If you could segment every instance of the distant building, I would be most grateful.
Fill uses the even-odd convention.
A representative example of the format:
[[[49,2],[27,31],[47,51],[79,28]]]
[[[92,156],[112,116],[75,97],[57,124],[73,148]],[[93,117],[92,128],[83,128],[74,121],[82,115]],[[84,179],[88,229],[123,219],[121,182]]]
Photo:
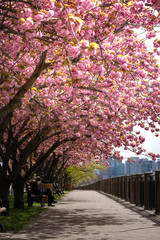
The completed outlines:
[[[120,160],[113,157],[112,157],[108,159],[107,160],[110,166],[105,170],[101,171],[99,175],[99,179],[103,179],[120,176],[127,175],[135,174],[140,173],[151,172],[155,172],[156,170],[160,170],[160,160],[159,158],[156,162],[148,159],[147,158],[131,157],[124,163]]]
[[[126,164],[122,163],[122,161],[113,157],[112,157],[108,159],[107,160],[110,166],[111,167],[109,167],[105,170],[101,171],[100,178],[100,179],[104,179],[118,176],[122,176],[125,175],[125,165]]]
[[[160,160],[159,158],[156,162],[156,170],[160,170]]]
[[[117,166],[116,170],[116,174],[117,176],[121,176],[125,175],[125,164],[121,162],[118,162],[116,168]]]
[[[140,171],[140,173],[151,172],[155,172],[156,168],[155,162],[151,160],[144,160],[140,165],[139,167]]]
[[[133,158],[135,157],[131,157],[130,160],[125,162],[126,168],[126,173],[125,171],[126,175],[129,175],[139,173],[139,158],[137,157]]]

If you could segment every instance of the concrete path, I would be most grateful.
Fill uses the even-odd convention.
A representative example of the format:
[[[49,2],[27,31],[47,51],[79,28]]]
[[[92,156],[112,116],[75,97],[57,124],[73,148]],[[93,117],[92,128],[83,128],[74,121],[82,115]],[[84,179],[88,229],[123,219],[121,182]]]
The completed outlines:
[[[83,240],[81,239],[91,240],[156,240],[160,239],[160,226],[152,221],[125,207],[119,203],[98,192],[92,191],[75,190],[66,195],[57,203],[55,207],[51,207],[42,212],[42,213],[39,217],[29,224],[22,230],[18,234],[8,235],[3,234],[3,240],[7,239],[18,240],[18,239],[25,240],[50,240],[54,239],[59,240]]]

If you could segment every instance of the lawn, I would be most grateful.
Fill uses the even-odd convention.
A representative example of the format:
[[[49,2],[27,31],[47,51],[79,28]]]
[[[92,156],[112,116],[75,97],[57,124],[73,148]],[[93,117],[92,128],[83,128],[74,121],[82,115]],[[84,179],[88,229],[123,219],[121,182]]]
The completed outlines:
[[[24,209],[13,209],[14,196],[12,195],[10,195],[10,211],[9,216],[0,216],[0,222],[2,222],[3,223],[4,231],[7,232],[9,231],[16,232],[23,228],[24,226],[46,209],[47,205],[47,204],[45,204],[46,206],[45,207],[41,207],[39,203],[35,203],[34,202],[33,207],[28,207],[27,202],[27,198],[26,194],[24,195],[25,203]],[[54,194],[54,195],[57,200],[61,198],[61,195],[60,197],[56,194]],[[65,193],[67,193],[66,191]]]

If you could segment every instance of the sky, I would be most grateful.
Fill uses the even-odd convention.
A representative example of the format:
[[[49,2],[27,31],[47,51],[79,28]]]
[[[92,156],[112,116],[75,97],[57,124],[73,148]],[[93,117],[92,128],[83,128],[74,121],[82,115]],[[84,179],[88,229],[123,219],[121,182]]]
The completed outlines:
[[[145,130],[140,128],[141,134],[142,135],[145,137],[145,141],[142,146],[148,151],[146,152],[152,152],[156,154],[160,154],[160,135],[159,137],[155,137],[154,133]],[[134,156],[142,158],[147,157],[143,155],[135,155],[133,152],[121,150],[120,153],[121,151],[122,156],[124,156],[126,158]],[[153,40],[155,39],[146,39],[145,41],[147,45],[149,51],[152,51],[153,49]],[[137,35],[138,33],[138,38],[143,39],[145,38],[145,34],[143,30],[141,29],[137,30],[136,28]],[[157,34],[156,38],[160,39],[160,33],[159,35],[160,30],[160,26],[155,28]],[[160,56],[156,56],[156,57],[158,61],[159,66],[160,64]]]
[[[144,129],[140,129],[141,133],[145,138],[145,141],[142,146],[148,151],[146,152],[152,152],[158,154],[160,154],[160,135],[159,137],[155,137],[154,134],[149,131],[145,131]],[[135,157],[135,156],[141,158],[147,157],[144,155],[137,155],[132,152],[128,151],[121,150],[120,153],[121,151],[122,156],[124,156],[124,158]]]

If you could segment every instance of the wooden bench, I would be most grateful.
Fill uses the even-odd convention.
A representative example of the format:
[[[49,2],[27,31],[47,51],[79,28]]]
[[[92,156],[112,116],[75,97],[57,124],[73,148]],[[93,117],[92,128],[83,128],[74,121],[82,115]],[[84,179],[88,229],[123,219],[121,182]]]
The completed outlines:
[[[6,208],[4,207],[3,206],[2,200],[0,198],[0,214],[4,212],[6,212]],[[0,227],[2,233],[3,231],[3,225],[0,221]]]
[[[53,188],[53,184],[51,183],[40,183],[39,185],[44,188],[46,189],[50,189],[53,196],[54,193]],[[45,195],[44,202],[47,203],[48,201],[48,197],[49,196]]]
[[[29,207],[33,206],[33,202],[37,202],[40,203],[41,207],[44,207],[45,205],[44,199],[46,198],[46,195],[38,194],[40,195],[35,195],[32,190],[31,185],[31,183],[27,182],[26,185],[27,195],[27,199],[28,207]]]

